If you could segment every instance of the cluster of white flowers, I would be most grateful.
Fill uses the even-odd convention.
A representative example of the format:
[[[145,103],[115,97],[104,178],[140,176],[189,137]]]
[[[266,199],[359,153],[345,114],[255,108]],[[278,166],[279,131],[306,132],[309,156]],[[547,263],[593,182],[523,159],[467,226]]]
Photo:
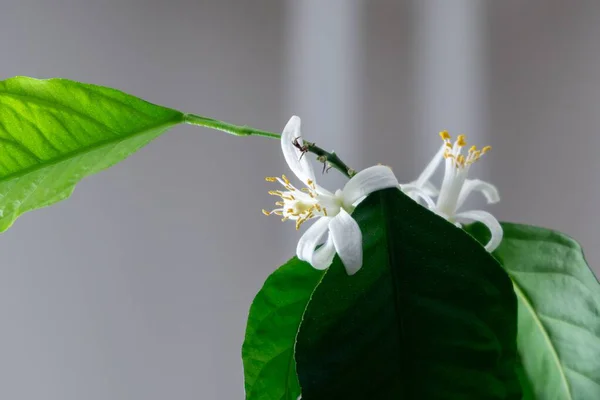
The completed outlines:
[[[290,169],[305,187],[296,188],[285,175],[265,178],[270,182],[278,182],[286,189],[268,192],[280,198],[275,209],[271,211],[262,210],[265,215],[280,215],[283,221],[295,220],[297,230],[305,221],[316,219],[300,239],[297,246],[297,258],[308,262],[316,269],[326,269],[332,262],[337,252],[349,275],[356,273],[363,266],[362,235],[358,225],[351,215],[357,204],[369,194],[382,189],[398,187],[416,201],[423,201],[430,210],[460,227],[457,221],[479,221],[485,224],[491,232],[491,239],[485,248],[491,252],[498,246],[502,238],[502,227],[491,214],[480,210],[457,212],[469,194],[475,191],[481,191],[490,204],[500,200],[496,188],[490,184],[479,180],[468,180],[467,175],[470,166],[489,150],[489,145],[478,151],[474,146],[469,149],[466,156],[461,153],[466,144],[465,135],[460,135],[452,145],[448,131],[439,133],[445,143],[417,180],[408,184],[400,184],[390,168],[382,165],[373,166],[354,175],[342,189],[330,192],[317,184],[314,171],[309,161],[303,156],[300,118],[294,115],[284,128],[281,138],[282,151]],[[443,159],[445,159],[445,173],[440,191],[429,181]]]

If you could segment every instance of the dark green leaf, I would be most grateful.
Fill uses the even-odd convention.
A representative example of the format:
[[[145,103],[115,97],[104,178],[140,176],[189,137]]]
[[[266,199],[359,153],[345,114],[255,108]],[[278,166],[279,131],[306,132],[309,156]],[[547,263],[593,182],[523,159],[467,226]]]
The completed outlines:
[[[182,122],[184,116],[180,112],[154,105],[116,90],[62,79],[39,80],[25,77],[17,77],[0,82],[0,177],[0,233],[9,228],[17,217],[25,212],[52,204],[69,197],[77,183],[86,176],[96,173],[124,159],[174,125]]]
[[[338,256],[313,294],[305,313],[296,343],[296,361],[304,400],[331,399],[478,399],[520,399],[520,389],[515,372],[516,352],[516,301],[510,280],[495,260],[474,240],[462,231],[416,203],[395,188],[372,193],[353,213],[363,232],[364,266],[355,276],[347,276]]]
[[[583,400],[600,399],[600,285],[586,263],[579,244],[564,234],[546,229],[518,224],[503,223],[504,239],[494,255],[505,268],[512,280],[517,295],[519,316],[518,325],[518,347],[525,375],[536,400]],[[465,228],[481,241],[487,241],[487,231],[477,223]]]
[[[251,400],[296,400],[300,393],[294,358],[294,344],[302,316],[311,295],[324,273],[313,268],[308,264],[294,257],[273,273],[266,281],[254,300],[250,309],[245,339],[242,349],[245,377],[246,399]]]

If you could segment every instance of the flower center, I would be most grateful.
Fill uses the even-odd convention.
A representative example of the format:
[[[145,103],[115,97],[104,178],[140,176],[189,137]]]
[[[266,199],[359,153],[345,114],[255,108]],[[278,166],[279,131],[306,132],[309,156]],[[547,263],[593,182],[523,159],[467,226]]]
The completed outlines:
[[[439,134],[445,144],[444,158],[446,159],[446,167],[442,184],[437,203],[437,210],[451,220],[455,214],[460,194],[467,176],[470,165],[477,161],[486,153],[491,150],[491,146],[485,146],[479,151],[476,146],[471,146],[467,152],[466,156],[462,154],[462,150],[467,144],[465,135],[458,135],[456,141],[452,144],[450,135],[447,131],[443,131]]]
[[[491,146],[485,146],[479,151],[476,146],[471,146],[468,151],[466,157],[462,154],[462,150],[467,144],[466,139],[466,135],[462,134],[457,136],[457,138],[453,145],[451,141],[451,137],[448,131],[441,131],[440,136],[444,142],[446,147],[444,154],[444,158],[451,160],[452,165],[456,168],[464,168],[469,166],[480,159],[484,154],[491,150]]]
[[[265,180],[269,182],[280,182],[287,191],[269,191],[269,194],[280,197],[281,200],[274,203],[279,207],[271,211],[262,210],[263,214],[268,215],[274,214],[282,216],[282,222],[290,219],[296,221],[296,229],[299,229],[303,222],[317,216],[333,216],[339,213],[342,202],[338,195],[332,195],[329,193],[322,193],[313,181],[309,179],[306,187],[299,189],[293,186],[286,176],[282,174],[282,177],[266,177]]]

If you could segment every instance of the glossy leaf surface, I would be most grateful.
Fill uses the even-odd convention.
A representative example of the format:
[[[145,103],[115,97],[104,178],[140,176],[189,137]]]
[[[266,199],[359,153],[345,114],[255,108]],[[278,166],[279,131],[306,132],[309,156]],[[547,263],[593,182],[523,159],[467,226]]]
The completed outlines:
[[[263,287],[256,296],[251,306],[247,325],[246,336],[242,349],[242,353],[244,364],[246,396],[247,400],[296,400],[300,393],[294,357],[294,347],[296,337],[304,311],[312,293],[325,272],[317,270],[294,257],[274,272],[265,282]]]
[[[518,301],[519,318],[518,331],[518,347],[522,364],[524,381],[536,400],[577,400],[600,399],[600,285],[585,261],[582,250],[578,243],[566,235],[547,229],[519,224],[503,223],[504,240],[494,254],[512,279]],[[465,228],[482,241],[487,241],[487,230],[478,224]]]
[[[510,280],[497,262],[479,244],[463,231],[422,207],[396,189],[389,189],[373,193],[359,205],[353,214],[363,232],[364,266],[355,276],[348,276],[337,257],[315,290],[304,316],[296,346],[298,373],[304,400],[333,399],[520,399],[520,389],[515,372],[517,304]]]
[[[151,104],[135,97],[113,89],[61,79],[40,80],[24,77],[16,77],[0,82],[0,175],[0,233],[9,228],[17,217],[25,212],[47,206],[69,197],[77,183],[85,177],[98,172],[121,161],[174,125],[183,121],[183,113]]]

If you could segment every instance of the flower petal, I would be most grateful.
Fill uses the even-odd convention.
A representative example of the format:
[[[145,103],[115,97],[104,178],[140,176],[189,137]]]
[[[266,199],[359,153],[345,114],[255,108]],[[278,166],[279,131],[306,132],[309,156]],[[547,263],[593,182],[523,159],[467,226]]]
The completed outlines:
[[[480,191],[484,195],[486,199],[489,204],[497,203],[500,199],[499,194],[497,188],[493,185],[487,182],[482,181],[478,179],[466,179],[460,192],[458,197],[456,209],[459,209],[463,204],[467,197],[474,191]]]
[[[301,237],[298,243],[296,251],[298,258],[304,261],[310,262],[316,247],[321,241],[328,229],[328,225],[331,218],[327,217],[320,217],[316,222],[309,227]]]
[[[297,176],[299,180],[306,184],[308,180],[315,181],[315,176],[314,171],[307,157],[302,155],[302,153],[299,149],[295,147],[294,143],[295,139],[301,147],[303,143],[301,136],[301,122],[300,118],[293,115],[286,125],[281,136],[281,145],[283,154],[288,165],[291,171]]]
[[[327,269],[332,263],[336,253],[336,250],[331,236],[330,234],[328,238],[325,243],[325,244],[314,251],[309,261],[312,266],[316,269],[321,270]]]
[[[362,266],[363,259],[362,244],[362,234],[360,228],[355,220],[342,208],[339,214],[331,219],[329,223],[330,235],[335,246],[335,249],[346,269],[348,275],[354,275]]]
[[[429,209],[435,209],[435,203],[429,194],[423,189],[411,184],[403,184],[399,186],[403,192],[417,202],[419,202],[419,200],[423,200],[426,204]]]
[[[435,172],[440,163],[443,159],[444,152],[446,147],[444,143],[441,147],[417,179],[414,183],[418,188],[424,189]]]
[[[343,200],[345,206],[350,207],[358,200],[366,196],[375,191],[387,188],[398,187],[398,181],[391,169],[389,167],[381,165],[377,165],[363,170],[351,178],[346,184],[343,189]]]
[[[439,192],[438,188],[432,183],[428,181],[421,187],[421,188],[425,194],[431,197],[435,197],[438,196]]]
[[[479,210],[474,210],[470,211],[462,212],[455,216],[456,219],[481,222],[488,228],[491,234],[491,237],[485,248],[489,252],[493,252],[498,247],[502,240],[503,236],[503,229],[496,218],[488,212]]]

